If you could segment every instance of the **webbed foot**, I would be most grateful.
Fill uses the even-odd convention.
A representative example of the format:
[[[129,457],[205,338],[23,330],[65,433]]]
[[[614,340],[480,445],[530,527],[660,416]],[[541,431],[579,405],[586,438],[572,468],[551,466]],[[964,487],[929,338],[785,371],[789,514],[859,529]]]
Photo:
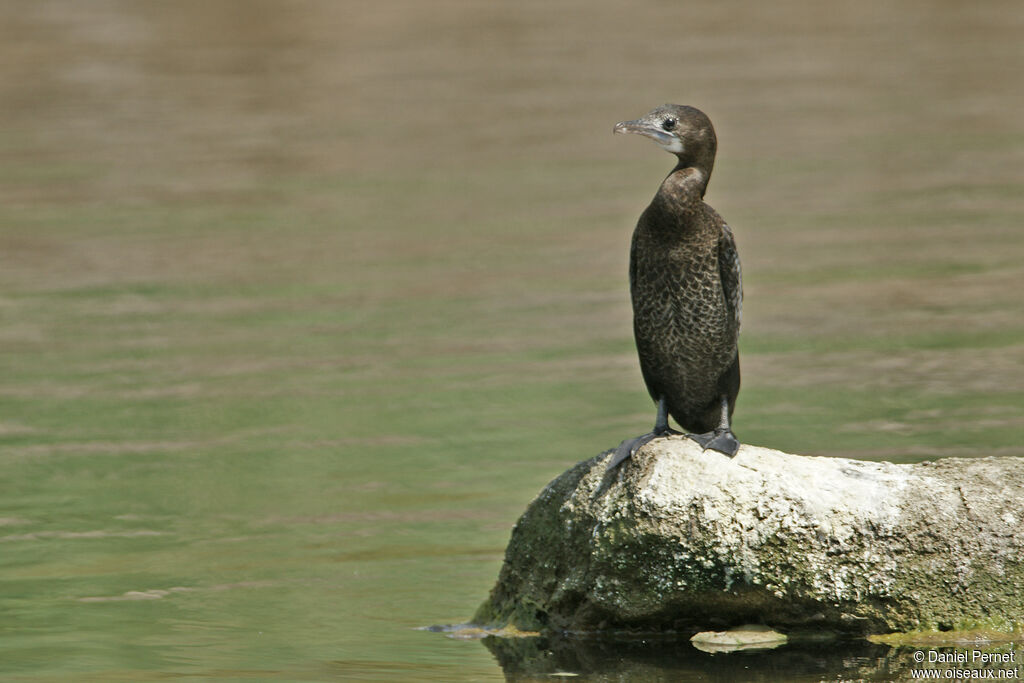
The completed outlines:
[[[714,431],[701,434],[687,434],[686,436],[701,445],[704,450],[713,450],[722,453],[731,457],[735,456],[740,444],[730,429],[723,430],[719,429]]]
[[[614,456],[608,465],[606,471],[614,468],[623,461],[631,457],[645,445],[654,439],[666,436],[682,434],[681,432],[668,428],[655,432],[654,431],[629,439],[622,441],[616,450]]]

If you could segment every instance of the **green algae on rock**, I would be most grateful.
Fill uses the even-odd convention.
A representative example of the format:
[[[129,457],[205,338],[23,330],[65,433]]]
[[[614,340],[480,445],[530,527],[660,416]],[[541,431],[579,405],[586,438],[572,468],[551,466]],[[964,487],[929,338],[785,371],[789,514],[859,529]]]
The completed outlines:
[[[949,459],[910,465],[793,455],[745,444],[733,460],[679,437],[654,441],[618,470],[604,471],[610,452],[580,463],[550,483],[529,506],[514,528],[498,582],[473,619],[474,623],[532,631],[591,632],[617,630],[688,632],[759,622],[780,630],[814,628],[861,634],[951,629],[973,621],[1024,623],[1024,458]]]
[[[885,644],[893,647],[908,646],[949,647],[968,645],[988,645],[1004,643],[1024,643],[1024,622],[1009,622],[998,619],[986,622],[969,621],[956,624],[952,630],[915,630],[911,631],[869,635],[867,639],[874,643]]]

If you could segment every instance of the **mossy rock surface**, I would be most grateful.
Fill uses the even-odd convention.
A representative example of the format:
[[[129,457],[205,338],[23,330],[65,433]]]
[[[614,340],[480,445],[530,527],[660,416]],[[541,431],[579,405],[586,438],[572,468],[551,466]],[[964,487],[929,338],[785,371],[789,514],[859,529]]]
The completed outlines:
[[[606,472],[610,451],[575,466],[548,485],[531,504],[514,528],[497,584],[474,618],[474,623],[532,631],[600,632],[617,630],[697,632],[759,622],[777,629],[821,629],[861,634],[950,629],[984,620],[1012,631],[1024,623],[1024,459],[987,457],[905,465],[795,455],[744,445],[735,458],[701,450],[694,442],[675,436],[654,441],[614,471]]]

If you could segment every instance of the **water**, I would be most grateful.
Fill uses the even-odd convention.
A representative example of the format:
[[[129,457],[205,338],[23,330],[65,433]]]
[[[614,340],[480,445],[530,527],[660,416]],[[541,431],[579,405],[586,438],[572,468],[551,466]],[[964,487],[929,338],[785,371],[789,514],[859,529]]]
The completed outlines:
[[[755,655],[706,655],[687,645],[461,641],[415,628],[469,618],[493,584],[512,523],[537,491],[567,467],[647,428],[652,415],[633,356],[625,275],[629,231],[671,161],[645,141],[611,137],[611,125],[667,100],[698,105],[715,120],[721,148],[708,198],[737,232],[745,265],[744,380],[735,426],[742,440],[797,452],[904,460],[956,455],[1024,455],[1020,440],[1024,387],[1023,91],[1022,10],[1017,2],[859,3],[855,5],[706,3],[525,2],[507,6],[456,2],[241,1],[157,3],[6,0],[0,9],[0,675],[12,680],[497,680],[576,672],[595,680],[746,680],[888,680],[906,675],[912,652],[851,643],[826,653],[793,647]]]

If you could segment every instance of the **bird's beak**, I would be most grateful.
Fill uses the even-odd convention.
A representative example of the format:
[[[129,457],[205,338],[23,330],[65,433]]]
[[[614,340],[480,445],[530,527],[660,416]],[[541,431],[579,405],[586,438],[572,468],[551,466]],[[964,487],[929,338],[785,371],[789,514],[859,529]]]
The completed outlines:
[[[650,127],[638,118],[637,120],[624,121],[616,124],[613,129],[613,133],[617,134],[621,133],[624,134],[631,133],[647,135],[649,136],[649,131]]]
[[[642,135],[652,140],[664,148],[668,149],[678,143],[678,137],[671,133],[665,131],[659,126],[643,119],[619,122],[613,128],[613,133],[634,134]]]
[[[658,125],[643,119],[624,121],[616,124],[613,129],[613,133],[636,134],[641,135],[650,139],[663,149],[669,152],[677,154],[681,153],[683,149],[683,143],[675,133],[665,131]]]

